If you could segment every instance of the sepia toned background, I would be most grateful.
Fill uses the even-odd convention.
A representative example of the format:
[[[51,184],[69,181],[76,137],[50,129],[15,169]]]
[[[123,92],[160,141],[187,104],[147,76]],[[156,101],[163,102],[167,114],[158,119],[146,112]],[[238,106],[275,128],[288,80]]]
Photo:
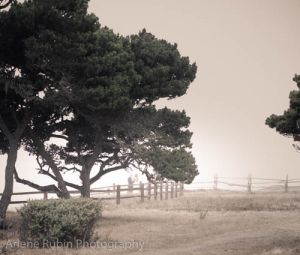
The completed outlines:
[[[222,176],[237,177],[244,177],[251,173],[255,176],[281,178],[288,174],[292,177],[300,177],[300,154],[296,152],[292,146],[292,140],[279,135],[264,124],[266,117],[273,113],[282,113],[288,106],[288,95],[291,90],[296,89],[296,85],[292,80],[295,73],[300,73],[300,21],[299,17],[300,1],[294,0],[175,0],[91,0],[90,11],[95,13],[100,18],[100,23],[123,35],[137,33],[144,28],[158,37],[173,43],[177,42],[181,54],[187,56],[198,65],[197,79],[193,82],[186,96],[170,101],[161,101],[156,104],[160,107],[165,105],[174,109],[184,109],[191,118],[191,129],[194,134],[192,140],[194,145],[193,152],[198,164],[200,174],[195,180],[208,180],[216,173]],[[44,182],[45,178],[37,175],[35,171],[35,160],[20,152],[17,165],[21,176]],[[116,172],[100,180],[96,185],[100,186],[117,182],[126,182],[129,172]],[[0,189],[3,190],[5,156],[0,156]],[[17,185],[15,190],[25,190],[23,186]]]

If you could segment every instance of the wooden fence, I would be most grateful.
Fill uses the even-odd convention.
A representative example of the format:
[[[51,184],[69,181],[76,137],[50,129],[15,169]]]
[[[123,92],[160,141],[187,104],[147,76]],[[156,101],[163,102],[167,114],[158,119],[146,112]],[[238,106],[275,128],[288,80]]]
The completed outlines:
[[[192,182],[194,183],[188,185],[183,183],[168,182],[150,183],[145,183],[126,185],[116,185],[91,189],[91,197],[96,199],[111,200],[115,200],[116,204],[120,204],[122,199],[137,198],[142,202],[146,200],[164,200],[175,198],[183,195],[184,191],[190,191],[202,189],[223,190],[245,191],[249,193],[257,192],[270,191],[288,192],[291,191],[296,190],[300,191],[300,179],[289,179],[287,174],[284,179],[262,178],[255,178],[250,175],[246,178],[221,177],[217,175],[215,175],[212,181]],[[13,193],[13,198],[16,196],[27,196],[26,199],[31,195],[41,195],[40,199],[48,199],[51,193],[36,191],[32,191],[30,192],[17,192]],[[16,201],[14,200],[9,204],[22,204],[27,203],[27,200],[20,200]],[[80,192],[71,190],[70,193],[74,196],[80,196]]]
[[[135,198],[139,198],[141,202],[145,202],[145,200],[161,200],[165,199],[166,200],[176,198],[179,196],[183,196],[184,190],[184,183],[180,182],[160,182],[158,183],[143,183],[132,185],[116,185],[98,188],[91,189],[91,197],[96,199],[109,200],[115,200],[116,204],[120,204],[122,199]],[[34,191],[29,192],[17,192],[13,193],[13,197],[16,196],[42,195],[43,199],[46,201],[51,193],[46,192]],[[12,204],[24,204],[28,202],[28,200],[24,200],[14,201],[14,200],[9,203]],[[73,190],[69,192],[75,197],[81,194],[79,191]]]
[[[267,191],[275,191],[288,192],[292,190],[300,190],[300,179],[289,179],[287,174],[284,179],[264,178],[259,178],[253,177],[250,173],[247,178],[225,177],[220,177],[217,175],[215,175],[212,181],[194,182],[190,185],[187,186],[189,190],[207,189],[220,190],[228,190],[245,191],[249,193]]]

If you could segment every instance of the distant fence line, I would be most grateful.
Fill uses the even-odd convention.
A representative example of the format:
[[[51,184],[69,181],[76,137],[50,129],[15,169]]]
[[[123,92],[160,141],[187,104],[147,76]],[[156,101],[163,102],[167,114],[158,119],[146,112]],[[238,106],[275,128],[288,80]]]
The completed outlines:
[[[290,188],[300,188],[300,178],[294,179],[289,179],[287,174],[284,179],[264,178],[252,177],[251,173],[247,178],[225,177],[221,177],[216,174],[212,181],[194,182],[189,186],[189,190],[198,189],[206,189],[221,190],[225,190],[229,188],[236,187],[238,191],[246,191],[250,193],[254,191],[279,191],[288,192]],[[208,187],[207,184],[212,184]],[[222,185],[222,187],[219,186]]]

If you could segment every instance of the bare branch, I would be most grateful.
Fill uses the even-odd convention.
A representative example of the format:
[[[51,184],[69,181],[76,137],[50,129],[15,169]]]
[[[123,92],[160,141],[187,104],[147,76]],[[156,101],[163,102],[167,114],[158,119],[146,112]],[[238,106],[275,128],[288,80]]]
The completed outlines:
[[[105,167],[109,165],[113,162],[114,159],[118,159],[115,157],[117,157],[117,153],[114,153],[113,155],[106,160],[104,161],[100,161],[102,162],[99,168],[99,170],[97,174],[93,177],[90,180],[91,183],[93,183],[100,179],[104,174],[103,172]],[[99,160],[98,162],[100,162]]]
[[[14,0],[7,0],[6,4],[5,1],[6,0],[0,0],[0,10],[3,9],[7,8]]]
[[[110,165],[111,162],[117,157],[117,153],[112,156],[112,157],[107,160],[102,164],[101,165],[98,172],[95,176],[90,179],[90,182],[91,184],[95,182],[101,178],[102,176],[106,174],[114,171],[123,169],[128,167],[130,160],[129,156],[124,162],[119,162],[119,165],[109,168],[105,169],[106,166]]]
[[[39,169],[37,170],[43,170],[43,167],[46,165],[40,161],[39,156],[37,156],[36,159],[38,166],[39,164]]]
[[[44,192],[52,192],[56,193],[58,197],[62,197],[61,191],[54,185],[51,185],[41,186],[28,180],[23,179],[19,178],[16,168],[14,170],[14,174],[16,182],[21,183],[25,185],[29,186],[37,190]]]
[[[63,135],[53,134],[52,133],[50,137],[54,138],[58,138],[63,139],[67,141],[68,141],[68,137]]]
[[[48,171],[41,169],[39,169],[39,173],[47,176],[51,178],[55,181],[56,181],[57,183],[58,179],[55,175],[52,174]],[[65,181],[63,181],[65,185],[75,189],[80,190],[81,188],[81,186]]]
[[[79,172],[80,173],[82,171],[74,166],[73,167],[69,167],[61,166],[63,167],[59,167],[60,171],[66,170],[64,171],[69,172],[67,171]]]
[[[98,172],[95,176],[90,179],[90,183],[92,184],[96,182],[98,180],[104,175],[111,172],[118,170],[124,169],[125,168],[124,165],[117,165],[119,166],[112,167]]]

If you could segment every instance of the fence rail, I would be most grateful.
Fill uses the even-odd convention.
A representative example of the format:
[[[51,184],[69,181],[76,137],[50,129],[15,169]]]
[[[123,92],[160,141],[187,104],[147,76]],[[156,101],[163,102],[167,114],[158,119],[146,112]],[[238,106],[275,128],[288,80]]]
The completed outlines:
[[[189,191],[202,189],[225,190],[229,190],[233,188],[237,191],[245,191],[249,193],[267,191],[275,191],[288,192],[292,189],[297,189],[300,191],[300,178],[289,179],[287,174],[284,179],[262,178],[253,177],[250,174],[247,178],[225,177],[220,177],[216,174],[212,181],[207,181],[193,182],[192,184],[186,185],[181,182],[168,182],[146,183],[123,185],[118,185],[114,184],[110,186],[95,188],[91,189],[91,197],[104,200],[115,200],[116,204],[120,204],[122,199],[139,198],[141,202],[152,199],[156,200],[171,199],[176,198],[183,195],[184,191]],[[48,195],[55,192],[28,191],[30,192],[17,192],[13,193],[13,196],[43,195],[43,199],[48,199]],[[17,201],[11,201],[11,204],[23,204],[28,202],[25,200],[21,200]],[[71,190],[70,193],[75,196],[80,194],[80,192],[75,190]]]
[[[159,183],[142,183],[134,185],[116,185],[91,189],[90,193],[92,197],[96,199],[109,200],[115,200],[116,204],[120,204],[122,199],[136,198],[140,198],[140,201],[144,203],[145,199],[149,200],[153,199],[156,200],[160,200],[179,197],[183,195],[184,188],[184,184],[180,182],[161,182]],[[53,192],[49,192],[34,191],[30,192],[17,192],[13,193],[13,196],[34,195],[43,195],[43,199],[47,200],[50,194],[56,194]],[[28,202],[27,200],[21,200],[17,201],[11,201],[10,204],[24,204]],[[80,195],[79,191],[72,190],[70,193],[76,195]],[[106,194],[109,196],[99,196],[99,194]],[[2,195],[0,192],[0,196]]]
[[[191,185],[188,185],[189,189],[193,190],[198,189],[205,189],[224,190],[228,190],[228,188],[237,187],[239,191],[246,191],[252,193],[255,191],[278,191],[287,192],[291,189],[300,189],[300,178],[289,179],[287,174],[284,179],[266,178],[262,178],[254,177],[250,174],[247,178],[233,177],[220,177],[217,175],[215,175],[212,181],[193,182]]]

